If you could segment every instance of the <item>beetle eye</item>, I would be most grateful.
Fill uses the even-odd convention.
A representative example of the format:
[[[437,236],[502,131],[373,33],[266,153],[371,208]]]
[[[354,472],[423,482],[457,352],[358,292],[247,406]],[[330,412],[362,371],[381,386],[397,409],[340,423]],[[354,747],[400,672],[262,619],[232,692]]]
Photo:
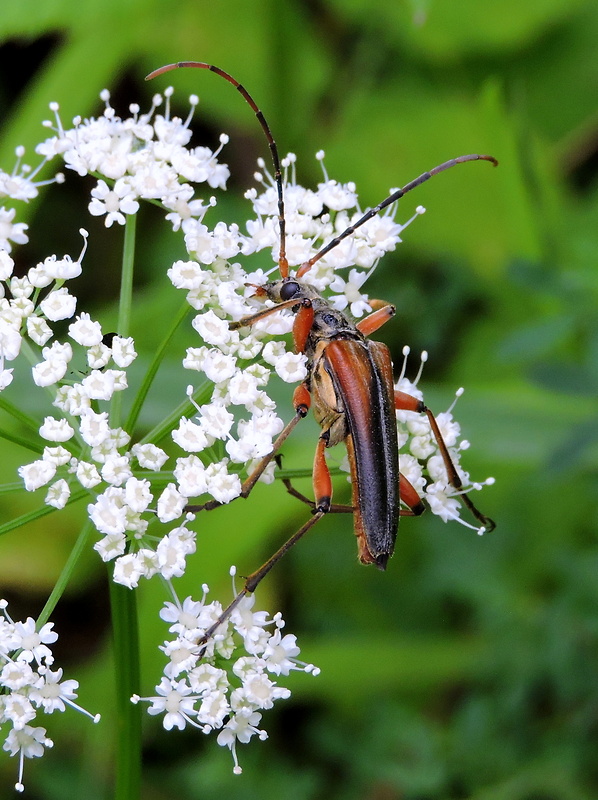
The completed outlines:
[[[283,284],[280,290],[280,296],[282,301],[290,300],[297,294],[300,288],[299,284],[295,281],[291,280]]]

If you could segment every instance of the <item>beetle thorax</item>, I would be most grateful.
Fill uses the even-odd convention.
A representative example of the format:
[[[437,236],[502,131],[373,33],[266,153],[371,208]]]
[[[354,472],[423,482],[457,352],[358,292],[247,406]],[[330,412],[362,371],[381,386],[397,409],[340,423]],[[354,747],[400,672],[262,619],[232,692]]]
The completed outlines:
[[[340,311],[334,308],[310,285],[293,277],[292,277],[265,284],[263,290],[272,301],[279,303],[291,300],[297,300],[297,308],[306,300],[310,301],[314,312],[314,317],[306,346],[306,353],[309,358],[317,346],[318,341],[325,340],[329,341],[338,338],[359,339],[363,338],[351,320]]]

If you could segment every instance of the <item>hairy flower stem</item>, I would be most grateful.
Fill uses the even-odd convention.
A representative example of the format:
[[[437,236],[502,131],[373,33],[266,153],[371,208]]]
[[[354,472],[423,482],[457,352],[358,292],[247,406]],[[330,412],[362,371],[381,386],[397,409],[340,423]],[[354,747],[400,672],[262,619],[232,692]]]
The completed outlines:
[[[139,644],[136,594],[128,588],[114,582],[110,569],[110,599],[112,623],[117,717],[116,746],[116,775],[115,800],[135,800],[140,796],[141,778],[141,712],[130,700],[131,696],[139,691],[140,678],[139,671]],[[118,335],[127,336],[130,328],[132,301],[135,247],[136,215],[129,215],[126,220],[124,241],[118,322]],[[113,425],[120,424],[121,395],[117,393],[111,399],[109,414]]]
[[[140,797],[141,777],[141,711],[139,707],[130,702],[130,697],[139,692],[139,651],[136,594],[128,588],[114,582],[110,576],[109,585],[113,635],[113,645],[116,692],[117,725],[115,742],[116,746],[116,785],[114,795],[114,800],[136,800]]]

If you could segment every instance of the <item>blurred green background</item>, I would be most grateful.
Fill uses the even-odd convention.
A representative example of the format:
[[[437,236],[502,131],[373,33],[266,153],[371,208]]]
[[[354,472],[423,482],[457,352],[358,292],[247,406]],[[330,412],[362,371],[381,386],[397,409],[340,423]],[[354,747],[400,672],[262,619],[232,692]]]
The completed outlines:
[[[493,474],[498,482],[476,499],[499,527],[485,538],[430,517],[403,520],[394,556],[385,575],[357,564],[350,517],[328,518],[280,564],[259,590],[258,605],[282,610],[307,659],[323,669],[319,678],[300,675],[290,681],[293,697],[263,719],[271,738],[239,749],[244,776],[233,776],[229,753],[196,731],[164,733],[155,717],[143,722],[147,740],[144,797],[353,800],[580,800],[598,797],[598,559],[596,550],[598,431],[595,418],[598,377],[598,5],[590,0],[497,0],[490,5],[473,0],[176,0],[4,0],[0,9],[0,164],[11,170],[15,145],[39,142],[49,101],[59,101],[64,119],[100,113],[98,91],[107,86],[121,115],[132,101],[147,109],[152,93],[173,83],[178,113],[186,115],[188,93],[200,94],[195,143],[214,145],[221,130],[232,136],[223,156],[233,171],[228,193],[219,200],[226,220],[242,222],[248,210],[242,195],[266,146],[251,111],[227,83],[210,74],[183,70],[145,85],[143,75],[164,63],[185,59],[207,60],[228,70],[249,88],[269,120],[282,152],[297,152],[299,181],[312,186],[322,176],[313,154],[324,147],[330,177],[355,181],[365,207],[444,159],[468,152],[491,152],[501,165],[467,164],[434,179],[403,200],[398,216],[406,221],[420,203],[429,209],[404,234],[405,242],[381,264],[368,290],[398,305],[397,318],[380,333],[399,360],[403,344],[431,353],[421,386],[432,409],[445,410],[459,385],[467,388],[456,412],[471,445],[463,463],[477,479]],[[98,727],[70,712],[48,721],[55,749],[26,766],[27,798],[111,798],[114,726],[107,589],[104,567],[91,551],[53,616],[60,637],[56,663],[81,682],[81,703],[105,717]],[[197,553],[177,588],[183,597],[207,582],[222,599],[229,597],[228,565],[248,573],[306,518],[306,510],[276,485],[202,518]],[[107,231],[86,213],[88,182],[69,175],[66,183],[18,212],[31,226],[31,242],[17,253],[22,269],[51,253],[79,253],[81,224],[92,232],[79,302],[113,324],[123,229]],[[15,616],[38,615],[78,533],[84,509],[72,507],[0,540],[0,588]],[[165,267],[184,251],[151,208],[140,215],[138,323],[134,332],[150,353],[181,299],[164,278]],[[140,590],[144,693],[151,693],[163,667],[156,647],[167,634],[156,615],[163,598],[159,583]],[[176,365],[193,334],[185,328],[165,365],[144,424],[178,404],[187,379]],[[286,466],[309,466],[318,431],[312,420],[285,450]],[[1,495],[3,521],[38,506],[43,499],[20,491]],[[3,442],[1,465],[3,482],[15,482],[15,468],[30,455]],[[3,753],[0,759],[0,796],[10,796],[17,765]],[[290,409],[290,391],[282,386],[277,398]],[[32,411],[35,397],[18,398]]]

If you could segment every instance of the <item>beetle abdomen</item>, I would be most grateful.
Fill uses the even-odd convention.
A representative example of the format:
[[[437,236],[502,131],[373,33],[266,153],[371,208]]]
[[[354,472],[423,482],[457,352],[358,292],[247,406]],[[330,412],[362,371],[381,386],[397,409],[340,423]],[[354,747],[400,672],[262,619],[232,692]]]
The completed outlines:
[[[380,342],[337,339],[328,343],[324,351],[324,360],[344,408],[345,420],[349,435],[347,443],[354,490],[355,531],[359,541],[360,559],[366,563],[375,563],[383,570],[394,549],[399,516],[398,476],[398,447],[395,416],[392,365],[388,348]]]

